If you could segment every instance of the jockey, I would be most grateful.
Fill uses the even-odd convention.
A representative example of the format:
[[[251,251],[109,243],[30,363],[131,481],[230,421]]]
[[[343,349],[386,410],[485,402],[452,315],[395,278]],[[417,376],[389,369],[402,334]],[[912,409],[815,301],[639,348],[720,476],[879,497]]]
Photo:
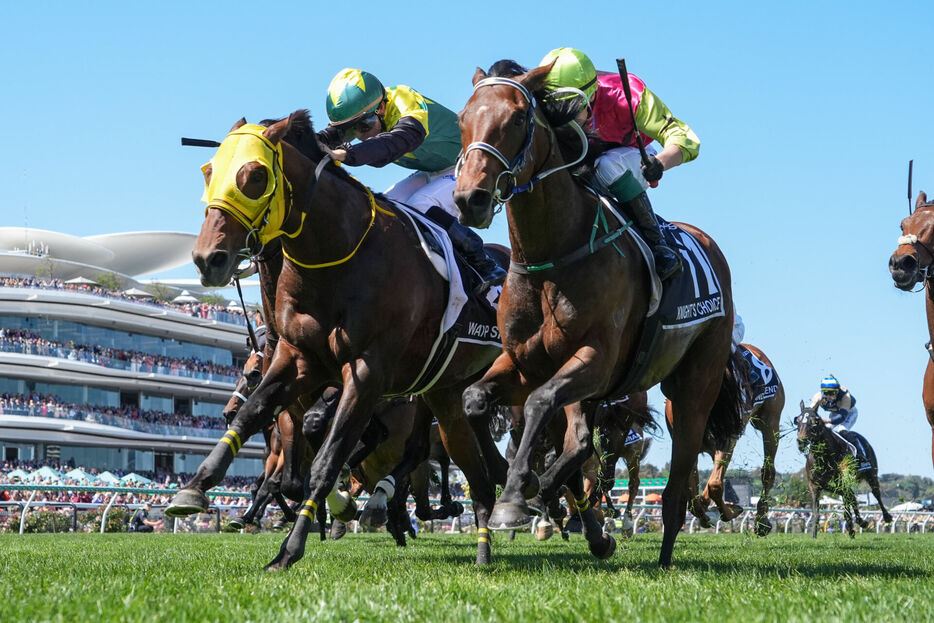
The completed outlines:
[[[457,222],[458,213],[453,198],[455,185],[454,166],[461,147],[460,131],[456,114],[405,85],[385,88],[375,76],[365,71],[349,68],[340,71],[331,81],[326,98],[326,110],[331,123],[318,137],[332,149],[332,158],[351,166],[368,165],[382,167],[392,162],[415,172],[386,191],[385,196],[414,208],[446,229],[454,246],[481,277],[480,291],[502,282],[507,274],[486,252],[480,235]],[[350,144],[356,138],[359,142]]]
[[[829,429],[839,438],[846,443],[853,455],[859,457],[856,446],[844,437],[843,433],[850,430],[857,420],[858,412],[855,406],[856,400],[852,395],[832,374],[822,379],[821,390],[812,397],[811,408],[815,410],[819,407],[827,411],[830,417],[821,418],[825,425]]]
[[[664,171],[697,158],[700,146],[699,140],[690,127],[672,115],[666,105],[635,75],[629,73],[628,78],[636,122],[644,144],[656,141],[664,147],[658,154],[654,148],[647,147],[648,163],[641,164],[632,119],[620,76],[616,73],[597,72],[591,60],[579,50],[563,47],[551,51],[542,59],[540,66],[553,65],[546,79],[546,89],[571,88],[582,90],[590,98],[589,109],[578,119],[585,130],[595,131],[600,140],[623,145],[607,151],[596,160],[596,179],[621,205],[653,248],[657,273],[662,280],[676,276],[681,270],[681,257],[666,245],[646,192],[648,186],[656,187]]]

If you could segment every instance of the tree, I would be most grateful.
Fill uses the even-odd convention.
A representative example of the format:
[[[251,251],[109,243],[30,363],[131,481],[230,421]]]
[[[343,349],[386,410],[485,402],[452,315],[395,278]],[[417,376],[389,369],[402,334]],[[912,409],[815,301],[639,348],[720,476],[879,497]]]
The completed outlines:
[[[154,301],[165,302],[170,302],[173,297],[173,290],[164,284],[158,283],[153,283],[147,287],[147,291],[152,294]]]
[[[121,290],[123,287],[123,280],[120,276],[113,272],[97,275],[96,280],[97,284],[105,290],[113,292]]]

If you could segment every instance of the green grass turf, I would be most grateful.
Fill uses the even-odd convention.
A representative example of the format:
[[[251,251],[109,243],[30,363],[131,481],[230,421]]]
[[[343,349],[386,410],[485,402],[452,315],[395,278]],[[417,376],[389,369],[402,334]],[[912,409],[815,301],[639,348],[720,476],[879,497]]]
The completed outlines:
[[[190,534],[152,534],[0,535],[0,621],[298,621],[315,620],[338,621],[699,621],[925,621],[934,619],[934,534],[880,535],[866,533],[852,541],[843,535],[821,535],[816,542],[803,535],[773,535],[765,539],[747,535],[681,535],[676,545],[673,569],[667,573],[656,568],[660,536],[642,535],[621,545],[609,561],[594,560],[580,535],[538,543],[524,533],[511,543],[501,534],[494,535],[494,564],[482,569],[475,567],[475,538],[467,535],[423,535],[404,550],[395,547],[387,534],[349,535],[338,542],[310,539],[305,558],[286,573],[268,574],[261,569],[276,553],[284,535]]]

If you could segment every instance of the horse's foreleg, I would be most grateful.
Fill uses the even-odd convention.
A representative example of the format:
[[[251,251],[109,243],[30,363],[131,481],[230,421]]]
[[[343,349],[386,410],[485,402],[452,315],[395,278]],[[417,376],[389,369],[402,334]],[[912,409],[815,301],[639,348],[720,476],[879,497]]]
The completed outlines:
[[[562,450],[554,462],[540,477],[541,494],[543,499],[547,500],[555,496],[559,487],[567,482],[575,472],[579,471],[584,463],[594,455],[592,427],[580,403],[575,403],[564,407],[567,420]]]
[[[280,341],[273,363],[258,387],[239,410],[223,436],[199,467],[196,474],[172,500],[164,512],[170,516],[183,516],[206,511],[210,503],[205,493],[220,482],[244,443],[253,435],[269,424],[277,411],[292,400],[297,391],[298,369],[296,363],[297,354],[286,342]]]
[[[456,390],[432,390],[425,398],[439,422],[441,439],[449,456],[461,469],[467,479],[478,529],[478,546],[476,564],[481,565],[489,564],[491,559],[491,534],[489,528],[490,513],[495,500],[495,485],[490,477],[472,426],[462,414],[460,404],[460,392]]]
[[[281,459],[277,467],[279,474],[280,490],[285,496],[294,501],[301,501],[304,497],[304,484],[305,476],[303,472],[302,465],[309,445],[301,432],[300,424],[296,422],[295,412],[301,413],[301,408],[294,411],[292,406],[290,408],[280,413],[278,417],[282,448]]]
[[[922,400],[925,410],[927,420],[932,430],[932,464],[934,464],[934,360],[928,359],[923,381]]]
[[[866,478],[871,490],[879,505],[882,514],[883,522],[887,524],[892,522],[892,517],[884,505],[882,498],[880,486],[877,473],[877,466],[874,464],[872,472]]]
[[[811,505],[812,509],[811,526],[811,536],[816,539],[818,530],[819,518],[819,498],[821,489],[816,484],[809,482],[809,487],[811,495]],[[810,482],[810,473],[809,475],[809,480]]]
[[[501,529],[510,529],[527,525],[530,521],[528,507],[525,500],[536,495],[539,489],[538,479],[534,476],[531,465],[533,454],[543,430],[558,409],[589,397],[605,384],[603,359],[611,353],[600,353],[588,346],[577,351],[548,382],[531,392],[524,406],[524,428],[518,450],[510,467],[507,483],[491,517],[491,523]],[[465,391],[465,405],[468,395]]]
[[[589,497],[585,494],[582,472],[578,468],[566,482],[570,493],[573,497],[577,511],[580,515],[583,535],[588,542],[589,549],[594,556],[600,559],[605,559],[612,555],[616,548],[616,542],[614,538],[603,530],[601,522],[597,518]]]
[[[361,436],[382,391],[382,378],[365,359],[361,358],[344,365],[342,372],[344,389],[330,429],[310,468],[308,482],[308,495],[289,534],[283,543],[276,558],[267,565],[266,570],[279,570],[288,568],[303,556],[307,536],[319,508],[326,496],[333,488],[342,467]]]
[[[498,404],[520,405],[524,403],[528,391],[524,386],[522,378],[510,357],[502,352],[480,380],[467,388],[463,394],[463,411],[467,416],[480,447],[481,452],[487,462],[488,470],[496,483],[503,484],[508,481],[509,463],[501,456],[489,430],[489,423]]]

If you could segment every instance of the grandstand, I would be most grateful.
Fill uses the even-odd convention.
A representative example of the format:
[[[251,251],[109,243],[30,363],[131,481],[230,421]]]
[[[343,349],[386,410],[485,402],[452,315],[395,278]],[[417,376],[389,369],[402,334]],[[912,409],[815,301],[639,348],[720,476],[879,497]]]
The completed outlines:
[[[185,283],[185,293],[168,281],[155,288],[142,277],[188,264],[195,236],[179,232],[135,232],[82,238],[40,230],[0,227],[0,461],[51,461],[121,472],[193,473],[224,430],[222,411],[248,352],[243,311],[197,300],[204,292],[197,284]],[[261,442],[248,442],[228,474],[252,476],[260,471]],[[168,293],[175,299],[157,303],[153,294]]]

